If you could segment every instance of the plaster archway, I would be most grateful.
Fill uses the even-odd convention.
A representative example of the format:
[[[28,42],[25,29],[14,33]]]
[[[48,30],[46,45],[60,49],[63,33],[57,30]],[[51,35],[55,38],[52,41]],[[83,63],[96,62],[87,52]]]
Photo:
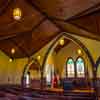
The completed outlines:
[[[95,71],[95,65],[92,57],[89,51],[85,46],[86,45],[82,45],[84,44],[79,40],[72,36],[68,33],[64,33],[66,32],[59,34],[54,40],[48,49],[45,55],[42,66],[41,75],[41,83],[43,87],[43,81],[42,83],[44,72],[43,73],[44,69],[44,68],[49,55],[55,46],[57,42],[60,38],[64,36],[65,37],[76,43],[86,54],[88,58],[90,63],[91,63],[92,67],[93,79],[94,80],[93,83],[93,87],[97,86],[95,85],[95,81],[94,78],[96,74]]]

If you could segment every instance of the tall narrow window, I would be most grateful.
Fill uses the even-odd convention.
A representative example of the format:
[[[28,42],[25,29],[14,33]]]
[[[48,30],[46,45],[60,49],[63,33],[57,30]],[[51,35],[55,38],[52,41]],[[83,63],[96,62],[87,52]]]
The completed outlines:
[[[46,80],[46,84],[49,86],[51,86],[52,79],[54,74],[54,65],[52,64],[47,64],[45,68],[45,72]]]
[[[85,66],[84,61],[82,57],[78,57],[76,61],[76,67],[77,77],[81,78],[85,77]]]
[[[67,76],[68,78],[72,78],[75,77],[75,70],[74,61],[71,57],[69,58],[68,58],[67,62],[66,66],[67,64]]]

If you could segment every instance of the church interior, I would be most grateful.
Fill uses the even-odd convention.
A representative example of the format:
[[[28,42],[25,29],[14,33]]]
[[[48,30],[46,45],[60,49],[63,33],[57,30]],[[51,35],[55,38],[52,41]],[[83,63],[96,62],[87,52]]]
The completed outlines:
[[[0,100],[61,100],[59,99],[66,100],[100,100],[100,0],[0,0]]]

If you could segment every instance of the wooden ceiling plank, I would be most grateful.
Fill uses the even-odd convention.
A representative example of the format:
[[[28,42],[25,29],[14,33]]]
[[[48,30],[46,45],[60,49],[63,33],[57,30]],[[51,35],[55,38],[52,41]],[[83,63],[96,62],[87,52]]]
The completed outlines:
[[[96,25],[96,29],[98,33],[100,33],[99,24],[100,24],[97,18],[98,17],[94,17]]]
[[[38,11],[42,14],[50,21],[57,27],[62,31],[65,32],[69,32],[67,31],[62,27],[60,26],[62,25],[57,24],[55,21],[55,20],[59,20],[60,19],[56,19],[54,18],[49,16],[38,7],[32,3],[32,4],[36,9]],[[81,36],[89,38],[94,39],[99,41],[100,39],[95,38],[87,36],[82,34]],[[79,27],[77,28],[81,28],[81,29],[86,31],[90,33],[91,32],[83,28]],[[64,21],[65,23],[67,22],[65,21]],[[80,35],[79,33],[78,35]],[[90,9],[90,8],[89,7],[89,9]],[[60,21],[61,21],[62,20],[60,20]],[[74,34],[75,34],[75,33],[74,32]]]
[[[27,56],[22,53],[24,52],[20,52],[22,51],[17,47],[19,46],[17,46],[13,43],[11,39],[7,39],[9,40],[1,40],[0,43],[0,48],[4,53],[10,57],[17,58],[22,57],[24,57]],[[11,53],[11,49],[13,48],[17,51],[13,54]]]
[[[87,16],[94,13],[99,10],[100,10],[100,3],[97,4],[83,11],[82,12],[75,15],[68,19],[66,19],[66,23],[68,21],[77,19],[82,17]]]
[[[6,9],[7,11],[8,6],[10,6],[13,1],[14,0],[4,0],[0,1],[1,2],[0,5],[0,16],[5,13]],[[3,5],[2,3],[3,1]],[[4,3],[5,3],[5,4],[4,5]]]
[[[66,22],[60,21],[54,20],[56,21],[54,21],[57,26],[61,28],[60,29],[63,31],[61,32],[68,32],[70,34],[74,34],[87,38],[95,40],[100,41],[100,40],[99,36],[96,36],[92,34],[91,33],[77,27],[71,24]],[[66,29],[66,25],[70,27],[71,29],[71,30],[67,28]],[[75,29],[73,30],[79,30],[77,32],[72,30],[74,29],[73,28]],[[64,26],[65,26],[65,27],[64,28]],[[81,34],[80,35],[80,33],[81,33]],[[85,33],[87,34],[84,34]]]
[[[37,46],[36,44],[34,45],[35,49],[36,50],[31,49],[34,51],[31,53],[31,55],[37,52],[50,41],[58,34],[61,32],[68,32],[66,29],[61,26],[61,24],[56,23],[56,19],[57,20],[65,22],[67,20],[63,20],[58,18],[54,19],[56,18],[53,16],[52,17],[48,15],[48,14],[43,12],[43,10],[38,7],[34,4],[32,3],[31,5],[33,6],[34,10],[37,10],[35,11],[40,13],[39,18],[43,15],[44,17],[40,19],[42,20],[37,21],[36,25],[33,27],[33,25],[30,31],[29,29],[26,33],[26,29],[25,32],[26,34],[31,33],[36,29],[38,29],[38,28],[46,19],[50,21],[53,25],[51,26],[58,29],[59,30],[55,32],[56,31],[53,31],[54,33],[52,34],[47,35],[44,33],[43,37],[46,37],[44,38],[42,38],[42,34],[37,34],[40,35],[36,37],[36,39],[37,37],[36,42],[38,42]],[[29,54],[30,51],[27,51],[29,50],[24,48],[27,47],[32,48],[33,47],[32,43],[30,41],[30,46],[27,46],[27,44],[25,41],[21,41],[26,43],[26,45],[23,44],[25,43],[21,43],[21,46],[18,41],[17,43],[12,37],[11,41],[13,44],[14,45],[18,48],[19,52],[19,54],[22,53],[22,55],[26,54],[24,55],[28,57],[30,56],[30,52]],[[47,38],[43,43],[39,44],[42,40],[46,38],[47,37]],[[19,31],[19,34],[23,34],[24,36],[24,32],[20,33]],[[51,33],[52,31],[53,30],[48,28],[48,30],[52,30],[50,31]],[[81,27],[77,27],[79,30],[80,28],[83,29]],[[28,26],[26,24],[28,23],[24,23],[24,25]],[[15,38],[17,35],[14,34]],[[41,30],[39,30],[42,32],[45,32]],[[82,34],[82,36],[86,36],[84,35]],[[17,56],[22,57],[20,55]],[[10,37],[5,38],[7,39]],[[74,17],[76,16],[75,14]],[[46,28],[48,27],[43,27]],[[88,31],[90,30],[85,30]],[[91,38],[90,36],[89,38]],[[69,21],[69,18],[68,19]],[[36,33],[35,34],[36,36]],[[41,40],[38,40],[39,39]]]
[[[63,31],[60,30],[58,31],[55,33],[53,33],[55,34],[44,41],[40,41],[45,43],[41,44],[39,42],[40,47],[39,47],[31,53],[31,55],[35,54],[37,52],[47,44],[52,40],[56,37],[54,36],[56,36]]]
[[[26,57],[29,57],[29,55],[22,46],[19,46],[17,42],[15,40],[11,39],[12,43],[18,47],[20,49],[18,50],[22,50],[20,51],[26,55]]]
[[[47,2],[48,1],[44,0],[43,1],[41,4],[41,0],[33,0],[35,1],[31,0],[27,0],[29,3],[30,1],[31,6],[32,4],[34,8],[34,5],[36,9],[37,8],[42,9],[42,12],[47,14],[48,16],[52,16],[53,18],[58,18],[60,20],[64,19],[62,20],[67,20],[71,18],[72,17],[77,16],[75,15],[80,15],[80,14],[88,11],[92,8],[95,8],[100,2],[100,0],[95,0],[97,1],[93,0],[82,0],[84,1],[76,0],[72,1],[74,0],[67,0],[69,1],[63,0],[59,0],[51,1],[51,0]],[[58,14],[58,17],[55,15],[59,12],[63,13],[64,10],[65,14],[63,15],[59,14],[61,15]],[[51,4],[54,6],[51,8],[50,7]],[[50,8],[51,10],[51,13],[49,13],[49,12]],[[65,16],[64,18],[61,16]],[[55,6],[54,4],[55,2]]]
[[[63,30],[61,29],[60,28],[53,20],[53,17],[48,16],[45,12],[43,12],[40,8],[35,5],[36,4],[31,3],[32,6],[43,15],[52,23],[53,23],[58,29]]]
[[[35,26],[34,26],[30,32],[34,31],[34,30],[40,26],[46,19],[45,17]]]
[[[32,29],[27,31],[19,32],[19,34],[14,33],[10,35],[4,36],[5,37],[1,36],[0,35],[0,40],[5,40],[16,37],[17,36],[23,34],[23,35],[31,32],[35,30],[33,29],[35,29],[42,23],[46,20],[45,16],[44,18],[39,21],[41,22],[38,22],[35,26],[34,25]]]

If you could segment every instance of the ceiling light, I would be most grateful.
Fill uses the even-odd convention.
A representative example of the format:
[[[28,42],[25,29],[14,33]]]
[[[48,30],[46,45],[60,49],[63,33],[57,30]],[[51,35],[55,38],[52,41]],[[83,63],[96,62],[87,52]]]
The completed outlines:
[[[78,49],[77,52],[80,56],[82,53],[81,49]]]
[[[13,18],[16,20],[20,20],[22,15],[22,12],[20,8],[17,8],[13,9]]]
[[[41,58],[41,56],[37,56],[37,60],[40,60]]]
[[[11,58],[10,57],[9,62],[12,62],[14,60]]]
[[[11,50],[12,55],[13,54],[15,53],[15,49],[13,47]]]
[[[62,47],[64,44],[64,39],[61,39],[59,42]]]

